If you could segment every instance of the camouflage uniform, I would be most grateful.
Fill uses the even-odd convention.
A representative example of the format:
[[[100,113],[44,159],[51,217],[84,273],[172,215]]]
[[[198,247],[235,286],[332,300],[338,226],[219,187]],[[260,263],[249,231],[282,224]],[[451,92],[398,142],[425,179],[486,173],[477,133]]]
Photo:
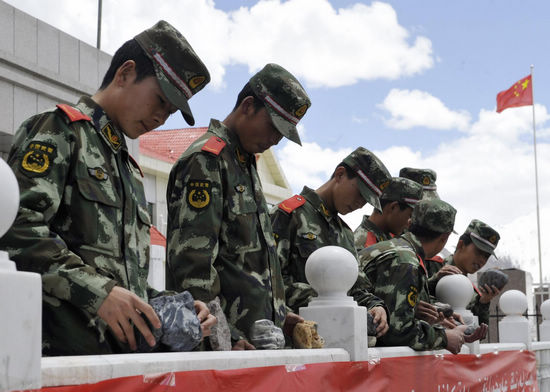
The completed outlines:
[[[91,98],[83,97],[76,106],[60,105],[55,109],[34,116],[25,121],[16,133],[8,161],[15,173],[20,187],[20,205],[18,215],[11,229],[0,241],[0,249],[8,250],[19,270],[36,272],[42,274],[43,306],[42,347],[44,355],[72,355],[117,353],[129,351],[128,345],[118,341],[96,313],[115,285],[127,289],[145,301],[160,294],[147,285],[149,254],[149,228],[151,224],[142,182],[143,175],[137,163],[129,154],[123,132]],[[161,21],[134,38],[151,61],[160,87],[171,103],[181,110],[185,118],[193,120],[187,101],[209,81],[209,73],[182,35],[166,22]],[[168,64],[171,79],[178,79],[178,87],[172,85],[165,73]]]
[[[123,350],[97,315],[98,308],[114,286],[121,286],[133,292],[146,301],[152,293],[147,284],[150,222],[139,167],[129,154],[122,131],[111,122],[102,109],[89,98],[83,97],[74,110],[66,106],[34,116],[24,122],[17,132],[8,160],[18,179],[21,193],[19,214],[12,228],[0,241],[0,247],[8,251],[20,270],[42,273],[43,297],[43,355],[109,353]]]
[[[347,225],[338,215],[329,211],[317,193],[308,187],[304,187],[299,197],[305,199],[305,203],[289,213],[282,208],[277,208],[271,212],[271,218],[277,244],[277,252],[281,266],[284,281],[287,306],[297,313],[300,307],[305,307],[317,293],[307,282],[305,274],[305,263],[312,252],[321,247],[329,245],[335,245],[340,246],[348,250],[357,257],[353,242],[353,233]],[[369,293],[367,289],[372,288],[361,271],[358,280],[348,294],[356,300],[360,306],[365,306],[369,309],[375,306],[383,306],[383,302]]]
[[[218,295],[231,328],[232,337],[235,341],[246,338],[253,322],[260,319],[271,319],[280,327],[285,317],[284,289],[266,204],[256,166],[255,156],[244,152],[236,135],[217,120],[211,120],[208,132],[194,142],[175,164],[171,172],[167,192],[170,216],[167,232],[167,287],[176,290],[189,290],[195,298],[208,302]],[[209,146],[210,140],[221,140],[226,144],[216,155]]]
[[[375,223],[369,220],[369,216],[364,215],[361,223],[354,232],[354,245],[357,252],[359,252],[363,249],[379,242],[390,240],[392,237],[391,233],[386,233],[381,230]]]
[[[484,252],[494,255],[494,251],[499,241],[500,237],[499,233],[488,225],[474,218],[470,223],[464,233],[469,235],[472,241],[477,248]],[[483,323],[488,324],[490,317],[490,303],[481,303],[480,301],[481,293],[477,286],[473,285],[474,291],[474,295],[467,307],[474,315],[478,316],[479,323]],[[429,279],[430,294],[435,295],[435,290],[438,280],[434,276]],[[450,255],[444,259],[444,265],[456,266],[453,255]],[[467,276],[466,272],[462,273]]]
[[[276,251],[271,224],[257,169],[255,156],[246,152],[239,140],[238,130],[230,129],[217,120],[211,120],[208,132],[192,144],[176,163],[171,171],[167,191],[168,210],[167,249],[167,286],[176,290],[188,290],[197,298],[207,302],[218,296],[230,327],[233,341],[250,339],[250,329],[256,320],[265,319],[273,321],[277,327],[282,327],[286,313],[283,281]],[[258,99],[262,101],[274,127],[283,135],[297,143],[301,143],[295,126],[311,104],[307,95],[297,80],[283,68],[275,64],[268,64],[250,79],[249,85]]]
[[[432,326],[426,322],[415,318],[416,306],[419,300],[430,302],[426,270],[424,266],[425,255],[421,243],[412,232],[407,232],[401,236],[388,241],[382,242],[365,249],[359,255],[360,267],[375,287],[373,293],[384,301],[390,312],[389,322],[390,326],[388,333],[379,339],[377,344],[385,346],[395,346],[406,345],[416,350],[425,350],[442,349],[446,347],[447,341],[444,329],[438,325]],[[454,223],[455,209],[440,200],[420,201],[413,213],[412,221],[418,225],[441,233],[451,231]]]
[[[384,189],[380,197],[380,201],[386,201],[391,202],[396,201],[407,204],[413,208],[422,197],[423,190],[418,184],[411,180],[404,178],[395,177],[390,180],[389,185]],[[369,220],[369,216],[364,216],[360,225],[354,232],[355,247],[358,252],[367,247],[379,242],[385,241],[394,237],[391,232],[383,232],[373,221]]]

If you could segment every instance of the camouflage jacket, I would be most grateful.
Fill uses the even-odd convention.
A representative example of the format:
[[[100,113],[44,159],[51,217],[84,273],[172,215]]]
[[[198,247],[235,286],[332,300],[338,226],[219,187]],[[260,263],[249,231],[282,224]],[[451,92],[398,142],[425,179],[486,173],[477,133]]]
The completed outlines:
[[[484,323],[488,325],[490,316],[490,303],[485,304],[480,302],[480,292],[478,288],[472,283],[474,290],[474,294],[470,302],[467,307],[468,310],[472,311],[473,314],[477,316],[480,324]],[[435,288],[437,284],[438,280],[433,276],[429,280],[429,284],[430,294],[435,297]],[[456,266],[453,256],[452,254],[444,259],[444,265],[449,265]],[[464,274],[466,277],[467,275],[465,272]]]
[[[279,207],[272,210],[271,219],[277,244],[277,252],[281,266],[285,287],[287,306],[297,313],[300,307],[305,307],[317,293],[307,282],[305,274],[305,264],[311,253],[322,246],[333,245],[340,246],[348,250],[357,257],[353,243],[353,233],[344,221],[336,214],[329,212],[316,192],[305,186],[300,194],[306,202],[297,208],[289,211],[282,208],[285,202],[281,203]],[[348,294],[356,300],[360,306],[365,306],[369,309],[375,306],[383,306],[383,302],[368,291],[371,287],[362,272],[357,281]]]
[[[167,248],[167,287],[180,291],[189,290],[195,298],[207,302],[218,296],[229,323],[234,341],[247,338],[252,324],[259,319],[273,320],[278,327],[282,326],[286,312],[284,297],[284,288],[267,208],[256,166],[255,156],[244,152],[237,136],[218,120],[211,120],[208,132],[194,142],[182,155],[171,170],[167,191],[168,211]]]
[[[425,265],[428,273],[428,277],[430,278],[436,274],[445,264],[445,260],[441,258],[442,257],[436,255],[432,258],[428,259],[425,260]]]
[[[369,216],[365,215],[361,223],[354,232],[355,249],[359,252],[363,249],[376,243],[389,240],[393,237],[388,233],[384,233],[376,224],[369,220]]]
[[[91,98],[83,97],[74,110],[67,106],[65,111],[59,108],[36,115],[25,121],[17,131],[8,161],[15,173],[20,187],[20,207],[15,223],[7,234],[0,240],[0,248],[8,251],[19,270],[36,272],[42,274],[43,302],[43,355],[95,354],[123,351],[102,321],[96,316],[98,308],[114,286],[120,286],[133,292],[146,301],[150,295],[156,295],[147,284],[149,253],[149,231],[150,223],[139,167],[129,154],[122,131],[112,123],[102,109]]]
[[[446,347],[447,341],[444,329],[439,326],[431,326],[426,322],[415,318],[415,311],[418,300],[430,301],[427,284],[426,272],[423,264],[424,254],[421,244],[412,233],[408,232],[389,241],[380,242],[362,251],[359,257],[361,269],[366,272],[367,278],[375,285],[374,294],[384,301],[390,312],[390,328],[387,334],[377,340],[377,344],[385,346],[399,346],[406,345],[416,350],[427,350],[442,349]]]

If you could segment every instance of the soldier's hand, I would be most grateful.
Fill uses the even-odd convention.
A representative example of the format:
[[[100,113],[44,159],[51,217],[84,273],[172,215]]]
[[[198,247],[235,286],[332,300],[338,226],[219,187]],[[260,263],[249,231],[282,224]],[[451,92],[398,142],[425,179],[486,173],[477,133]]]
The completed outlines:
[[[283,326],[283,333],[288,336],[292,336],[294,328],[297,323],[304,322],[304,318],[292,312],[288,312],[285,318]]]
[[[500,291],[496,286],[492,285],[490,286],[486,284],[485,286],[479,287],[481,294],[479,302],[485,304],[489,303],[493,298],[499,294],[500,294]]]
[[[438,280],[445,276],[456,274],[462,274],[462,272],[458,267],[449,265],[445,265],[435,274],[437,280]]]
[[[152,348],[156,343],[154,337],[142,316],[146,317],[154,328],[160,328],[162,324],[151,306],[136,295],[128,290],[116,285],[111,291],[99,308],[97,314],[102,319],[108,324],[118,340],[128,343],[131,350],[136,350],[137,346],[131,321],[142,334],[148,343]]]
[[[386,310],[381,306],[377,306],[369,310],[369,312],[373,317],[373,322],[379,326],[376,329],[376,337],[380,337],[387,333],[389,326],[387,322],[387,317]]]
[[[465,337],[464,332],[468,326],[462,325],[452,329],[445,329],[445,333],[447,338],[447,344],[446,349],[452,353],[457,354],[460,352],[462,345],[465,341]]]
[[[218,322],[215,316],[211,314],[206,304],[201,301],[195,300],[194,303],[195,310],[197,314],[197,318],[199,319],[201,329],[203,338],[209,336],[211,332],[211,328]]]
[[[257,348],[245,340],[239,340],[233,345],[232,350],[238,351],[245,350],[254,350]]]
[[[420,300],[416,306],[415,313],[415,317],[420,320],[426,321],[431,325],[436,323],[440,321],[440,315],[435,306],[427,302]]]
[[[488,328],[487,324],[482,323],[473,333],[469,335],[465,335],[465,340],[467,343],[471,343],[477,340],[480,340],[485,338]]]

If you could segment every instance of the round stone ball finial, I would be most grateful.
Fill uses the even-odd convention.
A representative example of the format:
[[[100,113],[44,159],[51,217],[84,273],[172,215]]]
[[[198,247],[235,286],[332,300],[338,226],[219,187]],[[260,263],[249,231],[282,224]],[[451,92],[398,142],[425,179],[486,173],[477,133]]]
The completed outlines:
[[[550,299],[548,299],[543,302],[540,307],[540,311],[543,316],[543,319],[546,320],[550,320]]]
[[[19,205],[19,187],[15,175],[7,163],[0,157],[0,182],[2,185],[2,190],[0,193],[0,206],[2,206],[2,212],[0,215],[0,238],[7,232],[13,223],[16,217]]]
[[[508,290],[501,295],[499,302],[499,306],[503,313],[507,315],[522,315],[527,310],[528,306],[527,298],[525,294],[518,290]]]
[[[454,310],[467,308],[466,307],[472,298],[474,292],[472,284],[468,278],[461,274],[450,275],[445,276],[438,281],[436,288],[436,296],[438,301],[449,304]]]
[[[336,246],[326,246],[318,249],[313,252],[306,261],[305,272],[307,280],[316,291],[320,297],[346,297],[348,291],[357,280],[358,272],[358,263],[354,255],[346,249]]]

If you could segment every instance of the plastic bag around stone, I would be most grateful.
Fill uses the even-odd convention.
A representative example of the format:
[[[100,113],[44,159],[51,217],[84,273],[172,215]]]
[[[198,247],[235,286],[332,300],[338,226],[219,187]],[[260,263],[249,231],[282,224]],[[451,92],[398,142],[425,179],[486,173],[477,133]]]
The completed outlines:
[[[282,349],[285,345],[285,338],[282,329],[274,325],[273,321],[267,319],[255,320],[250,330],[249,336],[252,344],[258,349]]]
[[[494,285],[496,287],[500,290],[507,284],[509,279],[508,275],[501,271],[497,269],[488,269],[481,274],[478,280],[478,287],[482,287],[486,284],[490,286]]]
[[[162,325],[160,329],[153,329],[147,318],[142,316],[151,330],[156,341],[155,347],[150,347],[140,332],[134,327],[136,334],[139,352],[147,352],[163,350],[178,352],[190,351],[198,345],[202,338],[202,333],[199,322],[194,307],[194,300],[190,293],[186,291],[176,295],[170,296],[162,296],[151,299],[149,302],[160,320]]]

